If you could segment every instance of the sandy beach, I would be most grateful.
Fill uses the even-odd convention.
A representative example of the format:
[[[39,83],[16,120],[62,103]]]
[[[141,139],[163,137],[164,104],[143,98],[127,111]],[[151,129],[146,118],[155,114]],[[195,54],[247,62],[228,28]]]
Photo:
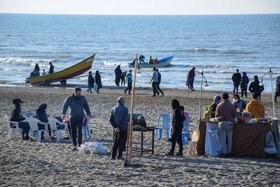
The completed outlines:
[[[187,154],[187,145],[184,146],[184,157],[169,157],[165,155],[171,147],[171,143],[166,141],[165,133],[162,140],[155,140],[155,151],[154,155],[147,153],[142,156],[137,152],[133,152],[133,166],[124,167],[124,161],[120,160],[110,161],[110,155],[86,154],[71,151],[72,145],[69,140],[62,140],[59,144],[54,140],[40,142],[19,140],[17,131],[12,141],[7,141],[8,133],[8,126],[3,116],[10,115],[13,108],[12,100],[17,97],[24,101],[22,112],[34,112],[43,103],[48,104],[47,115],[60,116],[64,99],[73,93],[73,87],[52,86],[48,87],[29,87],[24,85],[20,87],[0,87],[0,134],[0,186],[114,186],[118,185],[125,186],[185,186],[189,185],[200,186],[230,186],[234,185],[249,186],[280,186],[280,161],[273,158],[267,158],[263,159],[238,157],[228,158],[219,158],[191,155]],[[162,89],[166,96],[153,98],[151,88],[136,88],[134,113],[142,113],[145,117],[148,126],[156,126],[158,114],[171,113],[171,99],[176,98],[192,116],[192,121],[190,129],[191,135],[194,129],[198,129],[198,124],[195,122],[199,115],[199,91],[189,92],[184,89]],[[104,87],[99,93],[88,94],[84,86],[82,94],[87,98],[91,111],[95,118],[90,120],[90,127],[93,131],[90,142],[102,142],[104,146],[111,153],[112,141],[112,128],[108,121],[110,110],[115,105],[118,96],[124,96],[129,110],[131,96],[124,95],[124,88]],[[267,118],[273,116],[271,93],[263,93],[262,100]],[[212,102],[212,98],[216,95],[222,95],[223,91],[203,91],[202,109]],[[140,138],[139,133],[134,132],[134,146],[139,146]],[[276,116],[280,117],[280,101],[276,105]],[[150,135],[145,135],[145,143],[147,147],[151,141]],[[65,132],[62,137],[67,137]],[[250,101],[249,97],[244,100]]]

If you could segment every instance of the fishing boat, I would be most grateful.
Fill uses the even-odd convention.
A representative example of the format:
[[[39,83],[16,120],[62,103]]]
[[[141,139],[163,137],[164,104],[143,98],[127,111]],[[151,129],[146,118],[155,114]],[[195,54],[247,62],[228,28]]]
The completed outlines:
[[[145,62],[144,63],[142,62],[143,63],[138,63],[138,68],[146,68],[161,67],[165,67],[169,65],[174,57],[175,56],[171,56],[169,57],[163,58],[158,60],[159,62],[160,63],[153,64],[149,64]],[[134,67],[134,63],[129,63],[129,67],[131,68]]]
[[[95,56],[95,54],[86,59],[72,66],[61,71],[45,75],[26,78],[26,83],[29,83],[33,85],[38,85],[42,84],[44,85],[48,85],[53,82],[61,82],[61,84],[66,84],[66,80],[82,74],[91,69],[92,64]]]

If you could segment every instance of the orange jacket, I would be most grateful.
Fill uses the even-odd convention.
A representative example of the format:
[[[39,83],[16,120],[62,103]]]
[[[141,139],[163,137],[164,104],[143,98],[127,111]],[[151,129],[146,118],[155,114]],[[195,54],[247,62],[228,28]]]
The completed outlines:
[[[248,103],[246,107],[246,111],[247,110],[251,113],[251,117],[256,118],[264,118],[265,110],[265,109],[262,103],[255,99],[254,99]]]

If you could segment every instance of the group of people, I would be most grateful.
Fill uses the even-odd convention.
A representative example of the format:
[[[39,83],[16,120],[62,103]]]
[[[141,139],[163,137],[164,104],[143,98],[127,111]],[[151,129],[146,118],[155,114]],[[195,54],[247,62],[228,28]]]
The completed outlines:
[[[78,87],[74,89],[74,93],[70,96],[65,99],[60,117],[55,117],[60,121],[64,120],[68,108],[70,108],[70,112],[69,125],[68,127],[70,132],[73,144],[73,150],[78,150],[78,148],[82,143],[82,127],[84,116],[84,110],[90,118],[94,118],[91,114],[89,106],[85,97],[81,95],[81,88]],[[24,119],[26,119],[22,114],[21,109],[23,101],[17,98],[12,101],[15,106],[11,116],[10,120],[13,121],[19,122],[19,128],[22,128],[22,135],[23,139],[28,140],[32,140],[29,135],[30,128],[29,123]],[[36,111],[36,114],[32,117],[38,118],[42,122],[48,123],[48,116],[46,112],[47,104],[43,103],[39,107]],[[49,134],[52,138],[56,138],[54,132],[52,136],[51,133],[51,129],[49,124],[48,129]],[[38,130],[45,129],[45,125],[41,124],[38,124]],[[57,125],[59,129],[64,127]]]
[[[220,156],[227,156],[231,154],[232,137],[233,129],[233,124],[236,123],[237,115],[238,112],[242,113],[243,110],[250,112],[251,117],[254,118],[264,118],[265,113],[265,109],[263,104],[259,101],[260,93],[256,92],[252,94],[253,100],[248,103],[247,105],[243,103],[240,99],[239,95],[238,94],[234,94],[232,102],[229,101],[229,93],[225,93],[221,96],[223,97],[217,96],[215,96],[214,99],[213,103],[211,106],[212,113],[211,116],[212,118],[216,118],[219,123],[219,130],[222,146],[222,155]]]
[[[236,72],[232,75],[232,79],[234,87],[233,91],[233,95],[238,93],[239,85],[241,89],[241,96],[242,98],[245,94],[245,97],[247,97],[247,92],[249,81],[249,79],[246,72],[243,72],[243,76],[239,73],[239,69],[236,69]],[[263,84],[258,80],[258,76],[256,75],[255,74],[254,79],[250,84],[249,87],[249,91],[252,93],[259,93],[260,95],[259,99],[260,99],[261,102],[261,93],[263,92],[264,88]]]
[[[30,77],[39,76],[40,76],[40,68],[38,64],[39,63],[36,63],[34,69],[30,74]],[[48,74],[50,74],[54,72],[54,66],[51,61],[50,63],[49,61],[49,69]],[[45,69],[43,69],[42,75],[47,75],[47,71],[46,73]]]
[[[93,78],[92,71],[89,72],[88,79],[88,87],[87,92],[89,93],[93,93],[92,91],[93,87],[98,94],[99,94],[99,89],[102,88],[101,76],[100,75],[99,71],[97,70],[94,77]]]

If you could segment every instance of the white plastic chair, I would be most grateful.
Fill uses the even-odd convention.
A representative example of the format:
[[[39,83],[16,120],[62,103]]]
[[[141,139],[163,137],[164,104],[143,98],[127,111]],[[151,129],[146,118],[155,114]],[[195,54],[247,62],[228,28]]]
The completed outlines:
[[[51,129],[51,131],[57,131],[57,144],[60,141],[61,137],[61,132],[63,131],[67,131],[68,133],[69,139],[71,142],[71,138],[70,133],[68,127],[68,123],[66,123],[62,122],[57,119],[53,117],[49,117],[48,119]],[[62,129],[57,129],[57,123],[61,125],[64,125],[64,128]]]
[[[83,119],[83,123],[82,124],[84,125],[85,119],[86,121],[86,122],[85,126],[83,126],[83,129],[85,140],[87,140],[87,134],[88,132],[88,137],[91,138],[90,136],[89,127],[89,123],[90,117],[87,115],[85,115]]]
[[[37,131],[38,141],[41,142],[41,133],[44,131],[48,132],[44,134],[48,134],[49,135],[48,129],[48,123],[43,122],[42,123],[39,119],[31,117],[32,118],[28,118],[28,122],[30,126],[31,131],[34,133],[34,132],[36,133]],[[39,123],[46,126],[45,127],[45,128],[40,130],[38,129],[38,125]],[[51,136],[49,136],[49,139],[50,140],[51,140]]]
[[[169,138],[169,123],[172,117],[171,118],[171,114],[160,114],[158,117],[158,126],[157,128],[159,129],[156,129],[156,133],[155,137],[157,140],[157,135],[159,130],[160,136],[159,138],[162,139],[162,131],[165,130],[166,130],[167,141]],[[160,123],[162,117],[162,124],[160,124]]]
[[[23,139],[22,132],[23,131],[22,128],[19,128],[19,122],[14,121],[10,121],[8,116],[5,116],[5,118],[7,121],[9,128],[8,140],[10,140],[11,136],[13,136],[15,130],[16,132],[16,129],[19,133],[20,138]]]

